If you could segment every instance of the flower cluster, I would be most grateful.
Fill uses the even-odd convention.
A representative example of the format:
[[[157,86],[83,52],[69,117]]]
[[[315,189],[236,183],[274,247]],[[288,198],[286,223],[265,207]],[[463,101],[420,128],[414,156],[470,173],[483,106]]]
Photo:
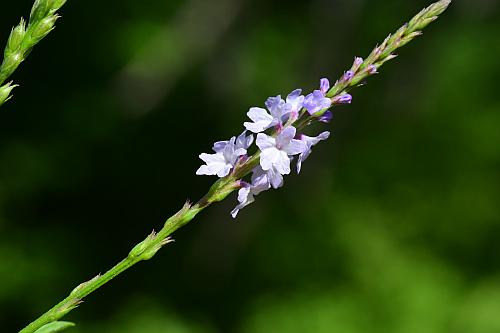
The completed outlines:
[[[296,169],[299,174],[304,161],[310,155],[312,147],[330,136],[330,132],[326,131],[316,136],[310,136],[300,133],[304,125],[308,125],[312,120],[327,123],[332,119],[332,113],[328,110],[335,104],[351,103],[352,97],[347,92],[331,98],[326,96],[331,87],[328,79],[320,79],[320,89],[314,91],[306,96],[302,95],[302,89],[293,90],[284,100],[280,95],[268,98],[265,103],[266,109],[258,107],[251,107],[247,114],[251,121],[244,123],[245,130],[237,137],[233,137],[229,140],[216,142],[213,147],[214,153],[210,154],[203,153],[198,157],[206,163],[196,171],[196,175],[216,175],[221,178],[234,175],[237,171],[252,160],[247,151],[255,141],[258,151],[253,155],[255,163],[252,167],[250,180],[236,179],[239,187],[238,198],[238,204],[231,213],[233,217],[237,216],[239,210],[253,202],[258,194],[272,188],[276,189],[282,187],[284,182],[283,176],[290,174],[292,161],[296,159]],[[347,71],[342,80],[350,81],[354,75]]]

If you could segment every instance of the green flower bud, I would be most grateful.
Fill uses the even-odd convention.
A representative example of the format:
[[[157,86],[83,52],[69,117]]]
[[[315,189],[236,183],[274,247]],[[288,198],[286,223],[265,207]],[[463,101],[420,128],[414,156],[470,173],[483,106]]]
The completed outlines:
[[[36,0],[32,8],[30,16],[30,23],[33,24],[41,20],[48,15],[49,11],[48,0]]]
[[[7,47],[5,53],[13,53],[17,51],[20,47],[26,34],[25,26],[25,22],[22,18],[21,22],[14,28],[12,30],[8,40]]]
[[[55,23],[60,16],[56,15],[50,15],[42,20],[32,27],[29,44],[28,47],[32,47],[42,39],[49,33],[54,29],[54,27]]]
[[[51,13],[53,13],[59,9],[65,4],[67,0],[49,0],[48,3],[48,5],[50,9]]]
[[[0,72],[5,75],[7,75],[7,77],[0,79],[5,79],[12,74],[19,65],[21,64],[24,59],[24,55],[19,51],[16,51],[18,52],[7,54],[5,54],[5,57],[0,67]],[[4,80],[0,80],[1,83]]]

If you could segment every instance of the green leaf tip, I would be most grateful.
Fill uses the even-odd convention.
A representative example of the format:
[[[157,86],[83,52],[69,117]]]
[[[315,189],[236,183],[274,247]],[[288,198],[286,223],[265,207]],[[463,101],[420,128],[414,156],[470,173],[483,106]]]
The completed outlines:
[[[65,321],[56,321],[45,325],[34,332],[35,333],[52,333],[61,332],[66,329],[72,327],[76,326],[75,325],[74,323]]]

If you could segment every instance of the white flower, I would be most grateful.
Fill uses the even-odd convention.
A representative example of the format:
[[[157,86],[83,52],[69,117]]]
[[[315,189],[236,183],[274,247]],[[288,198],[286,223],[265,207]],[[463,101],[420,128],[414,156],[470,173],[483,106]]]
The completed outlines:
[[[262,108],[256,107],[252,107],[247,114],[249,118],[253,121],[253,123],[249,122],[243,122],[246,129],[252,132],[257,133],[261,132],[275,125],[279,122],[272,115],[268,114],[266,110]]]
[[[315,137],[310,137],[305,135],[301,135],[301,141],[303,141],[306,145],[306,149],[302,152],[300,154],[297,161],[297,173],[300,173],[301,169],[302,162],[307,159],[311,152],[311,148],[315,145],[319,143],[321,141],[328,139],[330,135],[330,132],[326,131]]]
[[[262,133],[258,133],[256,143],[261,150],[260,165],[264,171],[275,170],[281,175],[290,174],[290,160],[289,156],[297,155],[303,152],[307,149],[307,144],[303,141],[294,139],[297,130],[292,126],[290,126],[285,128],[274,138]]]
[[[201,166],[196,172],[197,175],[216,175],[222,178],[228,175],[236,163],[239,157],[245,155],[247,152],[245,148],[236,144],[236,138],[232,137],[230,141],[221,141],[214,144],[213,150],[217,153],[213,154],[209,154],[203,153],[198,156],[207,164]],[[252,135],[251,141],[253,141],[253,137]],[[244,136],[245,133],[241,134]],[[249,141],[248,139],[245,143]]]
[[[300,110],[303,106],[304,98],[301,94],[301,89],[297,89],[288,94],[286,101],[282,99],[280,95],[268,98],[265,104],[270,113],[268,113],[264,108],[252,107],[247,114],[248,116],[253,122],[245,122],[244,125],[246,129],[254,133],[260,133],[271,127],[278,125],[281,127],[289,118],[290,116],[296,119]]]

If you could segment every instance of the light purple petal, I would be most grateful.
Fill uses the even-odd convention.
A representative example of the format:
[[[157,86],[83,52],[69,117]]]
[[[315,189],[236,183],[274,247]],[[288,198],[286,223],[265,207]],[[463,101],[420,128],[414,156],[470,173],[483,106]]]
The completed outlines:
[[[218,153],[222,152],[225,148],[229,141],[225,140],[227,141],[219,141],[214,143],[213,147],[213,151],[217,153]]]
[[[245,131],[241,134],[240,134],[236,140],[236,148],[240,148],[247,149],[250,147],[253,142],[254,138],[252,134],[251,134],[248,136],[246,136],[246,131]]]
[[[320,90],[323,94],[324,96],[327,93],[330,88],[330,83],[328,79],[326,78],[322,78],[320,81]]]
[[[248,201],[250,193],[251,187],[249,186],[245,187],[243,187],[239,190],[238,195],[238,200],[240,203],[244,203]]]
[[[205,162],[206,163],[216,163],[218,162],[223,163],[225,162],[224,158],[222,154],[209,154],[203,153],[199,155],[199,158]]]
[[[254,133],[257,133],[265,131],[268,127],[269,129],[269,123],[265,122],[266,121],[263,121],[255,123],[245,122],[244,123],[244,127],[248,130]]]
[[[257,107],[253,107],[251,108],[250,108],[247,114],[247,115],[251,120],[255,122],[262,121],[272,121],[273,118],[265,109]]]
[[[217,176],[221,178],[226,177],[230,172],[232,168],[232,166],[228,164],[227,163],[224,167],[217,171]]]
[[[331,106],[331,101],[329,98],[325,98],[323,93],[319,90],[315,90],[312,94],[310,94],[305,98],[304,102],[304,106],[311,115],[312,115],[322,110]]]
[[[274,147],[276,146],[276,142],[275,139],[263,133],[258,133],[257,136],[256,143],[258,147],[262,150]]]
[[[289,108],[289,113],[291,113],[291,117],[294,117],[295,120],[298,115],[298,114],[301,108],[302,109],[305,97],[301,94],[302,90],[300,89],[296,89],[291,93],[287,96],[286,103],[286,104]]]
[[[283,187],[283,176],[278,172],[274,169],[270,169],[267,173],[271,186],[275,189],[280,188],[282,185]]]
[[[303,141],[294,139],[292,139],[288,145],[282,148],[289,155],[296,155],[302,153],[308,149],[308,148],[307,144]]]
[[[284,114],[282,109],[285,103],[285,102],[281,97],[281,95],[280,95],[273,97],[269,97],[265,103],[265,104],[267,108],[275,119],[280,119],[283,115]]]
[[[354,64],[354,66],[359,68],[363,63],[364,59],[363,61],[363,58],[359,57],[355,57]]]
[[[232,167],[230,164],[227,164],[222,154],[200,154],[200,158],[206,163],[206,165],[202,165],[196,172],[197,175],[217,175],[220,177],[225,177],[230,171]]]
[[[260,164],[263,170],[266,171],[270,169],[275,165],[279,163],[281,152],[277,149],[273,147],[262,150],[260,158]]]
[[[318,121],[325,123],[329,123],[333,118],[333,113],[330,111],[326,111],[323,115],[318,118]]]
[[[300,154],[297,160],[297,174],[300,174],[301,170],[301,168],[303,160],[305,160],[310,153],[310,150],[309,150],[305,152],[301,154]]]
[[[226,146],[223,152],[223,154],[225,161],[231,164],[234,164],[236,160],[237,156],[235,154],[235,137],[232,137]]]
[[[279,151],[279,152],[275,157],[275,161],[273,164],[276,169],[279,173],[283,175],[291,173],[290,172],[290,159],[285,151]]]
[[[301,89],[297,89],[293,91],[287,96],[286,102],[288,103],[291,103],[300,97],[301,95],[302,90]]]
[[[251,192],[251,188],[249,187],[242,187],[238,192],[238,201],[239,203],[231,212],[232,217],[235,218],[240,210],[253,202],[254,202],[254,198]]]
[[[328,139],[330,135],[330,133],[329,131],[325,131],[315,137],[313,137],[305,135],[301,135],[301,140],[305,142],[308,146],[313,146],[317,144],[321,141]]]
[[[311,115],[311,113],[314,109],[316,106],[314,102],[314,96],[312,92],[311,94],[307,95],[304,100],[303,105],[308,111]]]
[[[215,175],[212,170],[209,169],[207,165],[201,165],[196,172],[196,175]]]
[[[230,213],[234,220],[236,218],[240,210],[240,209],[245,208],[240,205],[242,204],[238,204],[231,212],[232,213]]]
[[[281,131],[276,138],[276,147],[278,147],[278,149],[281,149],[289,144],[291,140],[295,137],[296,131],[295,127],[291,126],[288,126]]]
[[[349,94],[345,93],[345,94],[340,95],[334,98],[333,103],[340,104],[350,104],[352,101],[352,96]]]
[[[241,148],[239,148],[234,151],[234,155],[238,157],[245,155],[246,155],[247,151],[248,150]]]
[[[311,148],[315,145],[321,141],[328,139],[330,135],[330,132],[326,131],[324,132],[323,132],[319,135],[315,137],[311,137],[306,135],[301,135],[301,140],[305,143],[307,147],[299,156],[297,162],[297,173],[300,173],[302,164],[302,162],[306,160],[312,151]]]
[[[266,110],[258,107],[254,107],[249,110],[247,114],[249,118],[253,121],[253,123],[247,122],[244,123],[245,128],[250,131],[254,133],[258,133],[263,131],[271,126],[273,126],[273,122],[274,118],[268,114]]]
[[[324,98],[320,100],[319,105],[320,110],[319,111],[330,107],[332,104],[332,102],[330,98]]]

